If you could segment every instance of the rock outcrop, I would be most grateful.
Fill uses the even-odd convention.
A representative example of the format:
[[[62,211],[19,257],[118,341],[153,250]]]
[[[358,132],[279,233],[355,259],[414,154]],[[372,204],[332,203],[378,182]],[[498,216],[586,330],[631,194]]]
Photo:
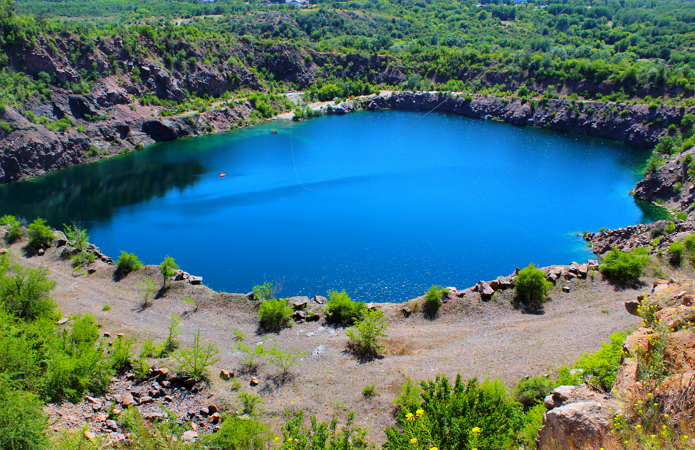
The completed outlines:
[[[503,98],[425,93],[402,92],[392,95],[376,96],[365,100],[363,105],[366,109],[375,110],[387,108],[394,109],[429,110],[434,109],[487,120],[500,120],[517,125],[532,126],[579,134],[609,138],[641,148],[651,148],[663,136],[667,134],[667,127],[672,124],[679,124],[684,114],[695,112],[695,108],[691,107],[686,111],[675,107],[661,106],[656,109],[649,109],[647,105],[640,105],[594,102],[578,102],[570,100],[549,100],[535,105]],[[661,119],[658,125],[648,125],[657,118]],[[629,114],[619,114],[618,111],[629,111]]]
[[[623,251],[629,251],[641,247],[651,248],[650,252],[654,254],[660,251],[667,251],[670,244],[695,231],[695,222],[676,220],[673,224],[672,231],[669,230],[670,221],[662,220],[649,224],[640,224],[617,229],[613,229],[595,233],[586,234],[585,239],[591,243],[593,252],[599,255],[603,255],[615,247]]]

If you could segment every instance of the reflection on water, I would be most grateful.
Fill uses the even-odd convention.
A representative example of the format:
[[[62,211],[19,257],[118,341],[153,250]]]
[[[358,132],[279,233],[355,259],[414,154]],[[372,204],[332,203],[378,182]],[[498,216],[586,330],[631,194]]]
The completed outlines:
[[[203,165],[196,161],[186,161],[157,163],[139,155],[128,155],[107,161],[68,169],[37,180],[0,187],[0,211],[30,220],[41,217],[54,227],[61,228],[61,224],[69,223],[74,220],[89,221],[104,221],[110,219],[118,208],[145,202],[155,197],[161,197],[173,189],[181,190],[193,186],[200,175],[205,172]]]

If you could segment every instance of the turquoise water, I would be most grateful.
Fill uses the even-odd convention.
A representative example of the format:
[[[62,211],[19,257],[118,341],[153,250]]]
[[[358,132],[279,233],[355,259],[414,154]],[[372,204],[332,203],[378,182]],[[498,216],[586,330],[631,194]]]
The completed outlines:
[[[185,271],[204,277],[204,283],[217,290],[244,292],[268,279],[283,282],[282,295],[324,295],[330,289],[345,289],[355,298],[367,301],[399,301],[417,296],[433,284],[462,287],[507,274],[532,262],[540,266],[582,261],[593,257],[576,232],[624,226],[659,219],[664,212],[638,203],[627,194],[640,178],[638,171],[649,153],[608,141],[441,114],[431,114],[388,147],[347,174],[339,177],[411,124],[421,112],[382,111],[323,117],[300,123],[277,122],[228,133],[156,144],[146,150],[88,165],[75,167],[29,182],[0,187],[0,211],[32,220],[39,215],[56,227],[77,219],[87,227],[93,243],[115,259],[121,249],[136,253],[145,263],[158,264],[166,254],[173,256]]]

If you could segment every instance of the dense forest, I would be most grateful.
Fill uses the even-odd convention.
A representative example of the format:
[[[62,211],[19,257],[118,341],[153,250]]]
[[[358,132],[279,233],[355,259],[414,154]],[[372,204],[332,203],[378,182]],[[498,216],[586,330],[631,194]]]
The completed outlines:
[[[11,103],[19,104],[34,96],[48,96],[47,85],[61,83],[53,74],[33,74],[28,78],[21,75],[23,63],[19,49],[45,45],[51,54],[58,54],[59,41],[69,40],[68,59],[81,69],[79,79],[62,84],[71,90],[89,92],[91,83],[108,74],[120,73],[125,61],[161,58],[168,70],[183,72],[194,70],[194,62],[221,68],[243,65],[257,71],[265,90],[274,86],[274,80],[292,80],[270,67],[260,67],[248,51],[245,59],[237,50],[247,44],[270,50],[282,44],[295,48],[310,63],[311,51],[344,55],[385,56],[381,64],[399,65],[411,74],[406,82],[391,86],[375,82],[372,65],[358,70],[329,63],[309,85],[300,81],[277,83],[276,89],[309,88],[317,91],[325,84],[347,77],[364,85],[341,90],[344,96],[372,91],[376,86],[417,90],[482,91],[524,97],[563,94],[622,102],[635,98],[648,102],[690,103],[695,83],[695,3],[686,1],[577,1],[570,3],[525,2],[517,5],[499,1],[383,1],[324,2],[300,8],[283,4],[217,0],[213,2],[165,2],[156,0],[18,1],[3,0],[0,16],[0,68],[0,85]],[[104,64],[88,59],[110,36],[123,39],[123,50]],[[189,47],[196,46],[205,57],[197,62]],[[266,59],[276,55],[263,52]],[[475,78],[485,70],[486,77]]]

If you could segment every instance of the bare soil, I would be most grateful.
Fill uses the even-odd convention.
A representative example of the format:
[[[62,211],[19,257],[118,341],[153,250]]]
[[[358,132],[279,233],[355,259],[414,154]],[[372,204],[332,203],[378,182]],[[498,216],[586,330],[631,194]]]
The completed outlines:
[[[547,374],[564,365],[572,364],[584,352],[597,351],[610,334],[637,326],[639,319],[625,312],[623,302],[634,299],[655,280],[646,276],[642,286],[618,287],[604,281],[598,271],[592,279],[559,281],[550,293],[549,300],[541,311],[528,312],[512,306],[513,291],[498,292],[488,301],[482,301],[479,294],[468,291],[464,297],[450,300],[433,320],[418,312],[405,319],[401,313],[402,304],[378,304],[390,324],[382,357],[372,361],[361,361],[346,351],[346,329],[327,324],[322,314],[320,322],[298,323],[278,333],[264,333],[258,326],[258,303],[241,294],[217,293],[203,286],[193,286],[184,281],[170,282],[167,290],[143,309],[139,284],[148,278],[161,285],[162,279],[157,266],[148,266],[121,279],[115,277],[115,268],[99,261],[91,265],[97,271],[90,275],[74,272],[69,261],[60,259],[60,249],[50,248],[44,256],[25,257],[22,241],[9,248],[18,263],[34,267],[44,264],[57,284],[53,294],[66,318],[76,314],[92,314],[113,340],[118,332],[137,339],[140,345],[144,339],[164,340],[172,313],[183,316],[181,341],[184,346],[190,345],[195,330],[200,330],[204,339],[214,343],[220,351],[219,360],[211,369],[211,383],[202,402],[218,405],[221,409],[236,410],[241,407],[239,391],[254,393],[261,397],[264,417],[279,428],[285,411],[304,410],[326,420],[336,413],[354,410],[358,424],[370,429],[370,438],[379,444],[385,441],[384,428],[395,424],[395,399],[407,376],[420,381],[438,375],[502,379],[510,388],[523,377]],[[278,368],[262,364],[255,373],[244,372],[236,346],[235,328],[245,335],[244,342],[252,348],[260,342],[283,349],[300,349],[307,354],[287,377],[282,377]],[[231,371],[242,384],[240,391],[234,389],[239,382],[221,380],[218,375],[222,369]],[[379,395],[370,399],[362,396],[362,388],[373,383]],[[156,367],[172,366],[170,360],[151,360]],[[199,304],[198,311],[182,300],[187,296]],[[311,300],[310,309],[320,311],[323,307]],[[251,376],[257,377],[259,386],[250,386]],[[563,284],[572,287],[569,293],[561,292]],[[78,419],[69,426],[78,427]]]

